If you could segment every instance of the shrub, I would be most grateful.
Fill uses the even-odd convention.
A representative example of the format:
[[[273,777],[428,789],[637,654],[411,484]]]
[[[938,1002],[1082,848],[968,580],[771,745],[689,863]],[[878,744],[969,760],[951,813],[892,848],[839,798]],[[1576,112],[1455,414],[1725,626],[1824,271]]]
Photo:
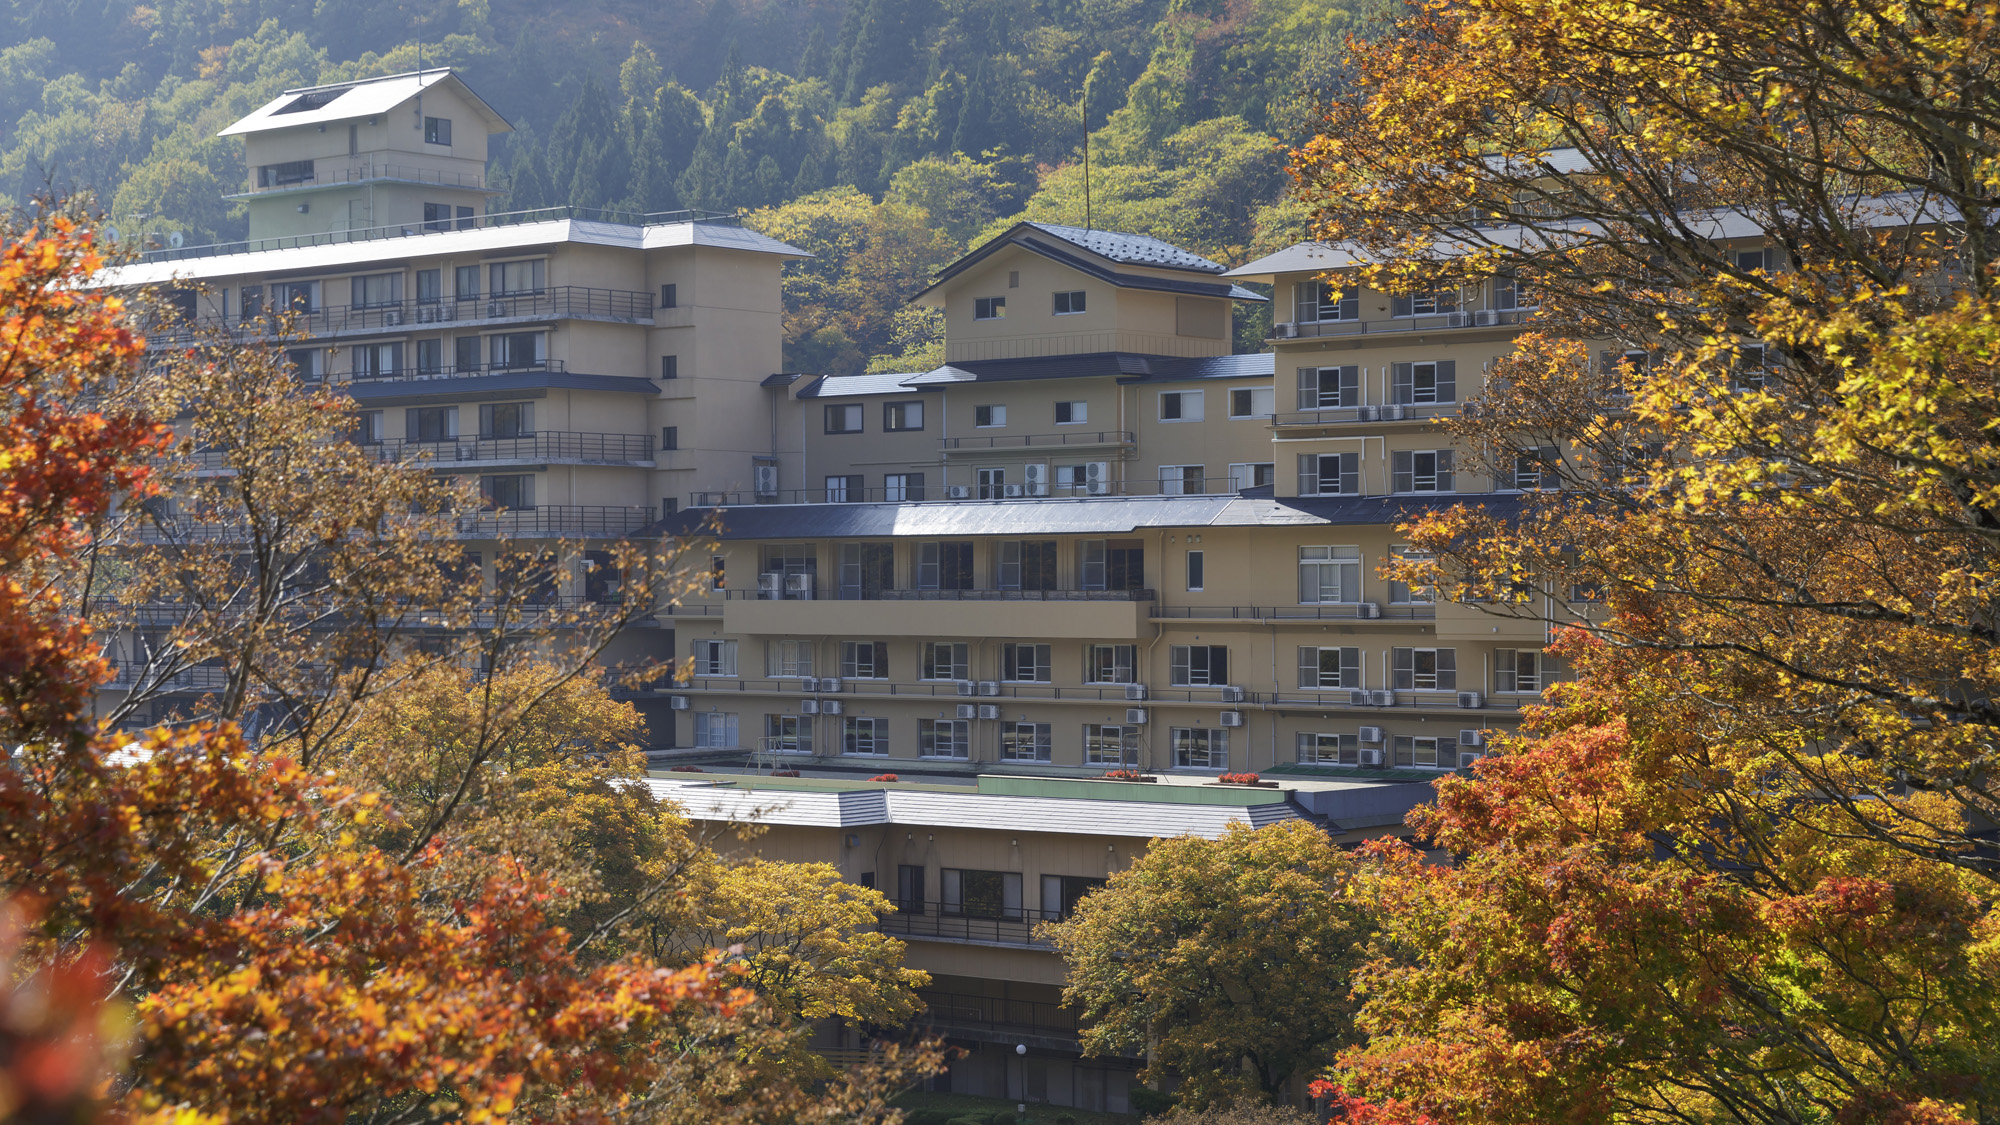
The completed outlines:
[[[1246,772],[1244,773],[1227,773],[1220,775],[1219,781],[1226,784],[1255,785],[1260,781],[1259,774]]]
[[[1076,1120],[1073,1114],[1065,1113],[1060,1113],[1055,1120],[1057,1125],[1075,1125]]]
[[[1295,1108],[1275,1106],[1253,1101],[1225,1105],[1217,1105],[1198,1110],[1178,1108],[1155,1120],[1164,1125],[1315,1125],[1316,1118]]]
[[[1102,775],[1103,779],[1122,780],[1142,780],[1146,776],[1138,770],[1120,768],[1109,771]]]
[[[677,765],[670,767],[670,772],[700,773],[705,772],[701,767],[692,765]]]
[[[1129,1098],[1132,1109],[1137,1113],[1147,1116],[1164,1113],[1173,1108],[1177,1101],[1173,1095],[1155,1090],[1149,1087],[1134,1085],[1130,1091]]]
[[[885,773],[870,778],[871,781],[880,782],[895,782],[899,780],[898,775],[893,773]]]
[[[771,776],[776,777],[797,777],[801,776],[800,771],[796,770],[777,770],[772,772]]]

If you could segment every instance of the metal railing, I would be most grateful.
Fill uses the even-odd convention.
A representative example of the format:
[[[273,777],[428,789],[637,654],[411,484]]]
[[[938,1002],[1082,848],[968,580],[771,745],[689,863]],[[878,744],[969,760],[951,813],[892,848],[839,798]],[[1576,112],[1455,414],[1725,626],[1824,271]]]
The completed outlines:
[[[991,942],[1049,949],[1048,944],[1033,938],[1032,929],[1038,922],[1060,920],[1060,915],[1027,908],[1001,908],[985,913],[970,913],[980,908],[932,901],[896,900],[897,912],[881,917],[880,932],[909,937]]]
[[[376,371],[356,371],[345,373],[346,381],[352,383],[422,381],[537,372],[565,373],[567,369],[564,360],[537,360],[532,362],[510,363],[491,363],[431,368],[408,366],[394,370]],[[336,374],[320,377],[321,381],[339,383],[342,375]]]
[[[141,686],[156,690],[183,692],[209,692],[225,690],[228,686],[229,671],[226,667],[198,665],[162,675],[157,668],[142,660],[111,660],[113,679],[100,686],[112,690],[128,690]]]
[[[1020,1030],[1074,1037],[1079,1029],[1079,1021],[1075,1013],[1057,1004],[942,992],[920,988],[918,995],[926,1005],[917,1020],[941,1026],[993,1031]]]
[[[148,249],[142,254],[145,261],[167,261],[254,252],[418,236],[437,232],[425,229],[421,223],[405,223],[347,230],[273,237],[207,245]],[[503,212],[492,212],[474,217],[469,224],[474,229],[571,220],[637,228],[651,226],[700,222],[736,226],[736,215],[698,210],[643,213],[565,206],[560,206]],[[467,229],[466,221],[454,219],[453,229]]]
[[[402,439],[386,439],[363,446],[375,459],[385,461],[424,461],[432,463],[512,461],[526,462],[569,461],[615,463],[651,461],[653,457],[653,437],[645,435],[563,431],[540,431],[511,437],[458,438],[433,441]]]
[[[797,592],[761,590],[728,590],[723,592],[726,600],[910,601],[944,601],[1125,602],[1155,600],[1156,592],[1149,589],[1082,590],[969,589],[959,590],[922,590],[892,589],[850,592],[836,587],[818,587],[810,596]]]
[[[1326,425],[1356,423],[1378,423],[1408,421],[1430,421],[1456,417],[1463,411],[1465,404],[1457,403],[1366,405],[1280,412],[1271,416],[1272,426]]]
[[[485,190],[488,178],[482,173],[452,172],[440,169],[406,165],[378,163],[363,163],[347,167],[323,169],[316,166],[310,176],[281,183],[260,185],[253,182],[242,195],[256,195],[307,187],[360,183],[375,180],[389,180],[474,190]],[[446,220],[437,226],[426,225],[428,230],[449,229],[455,222],[462,221],[469,225],[476,221],[477,215],[460,220]]]
[[[637,531],[655,522],[655,510],[650,507],[594,505],[552,505],[533,508],[512,508],[462,515],[457,518],[457,531],[460,536],[471,538],[491,538],[570,535],[594,537],[618,537]]]
[[[1097,684],[1066,686],[1040,682],[950,680],[906,682],[838,676],[842,685],[838,691],[816,687],[809,692],[801,678],[781,677],[710,676],[698,673],[689,680],[676,683],[675,692],[814,695],[824,698],[879,696],[944,699],[970,703],[1000,699],[1024,699],[1061,702],[1114,703],[1135,707],[1162,704],[1213,706],[1238,703],[1257,703],[1273,697],[1268,693],[1233,691],[1225,694],[1222,686],[1148,688],[1143,699],[1132,699],[1125,684]],[[993,685],[990,692],[982,688],[985,683]]]
[[[185,322],[149,327],[148,342],[157,345],[185,344],[194,337],[193,328],[224,327],[245,340],[274,336],[282,324],[289,336],[321,337],[357,333],[376,334],[423,329],[428,326],[463,325],[477,322],[597,319],[650,324],[654,298],[652,293],[576,286],[553,286],[533,291],[469,296],[450,300],[318,306],[235,318],[197,316]]]
[[[917,487],[893,488],[833,488],[783,489],[764,492],[741,490],[690,492],[690,508],[742,506],[896,502],[986,502],[1021,499],[1206,496],[1234,495],[1246,486],[1223,477],[1199,479],[1107,481],[1081,485],[1047,484],[1043,485],[1011,484],[994,486],[929,484]]]
[[[1435,619],[1437,606],[1427,603],[1401,603],[1384,605],[1375,603],[1340,603],[1334,604],[1283,606],[1153,606],[1149,615],[1154,619],[1181,620],[1362,620],[1379,619],[1400,620]]]
[[[1135,435],[1130,431],[1099,431],[1093,432],[955,437],[943,437],[938,440],[944,450],[987,450],[1011,448],[1053,448],[1067,446],[1129,445],[1135,443]]]
[[[1534,310],[1468,310],[1388,319],[1279,322],[1273,326],[1272,340],[1350,336],[1515,326],[1524,324]]]

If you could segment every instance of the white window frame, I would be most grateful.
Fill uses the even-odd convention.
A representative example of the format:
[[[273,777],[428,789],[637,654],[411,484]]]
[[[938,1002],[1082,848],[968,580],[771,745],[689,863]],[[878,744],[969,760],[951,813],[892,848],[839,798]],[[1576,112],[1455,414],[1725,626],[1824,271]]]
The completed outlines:
[[[1028,642],[1008,642],[1002,646],[1002,681],[1013,683],[1051,683],[1053,678],[1052,665],[1053,645]],[[1032,673],[1025,677],[1019,674],[1023,669],[1021,657],[1024,651],[1028,655],[1027,669]],[[1008,674],[1007,666],[1010,657],[1014,666],[1012,675]]]
[[[1084,400],[1067,400],[1054,403],[1054,425],[1085,425],[1088,421],[1088,402]],[[1066,407],[1071,417],[1065,419],[1062,415]]]
[[[735,748],[740,746],[738,713],[696,712],[693,735],[695,747],[703,748]]]
[[[1449,769],[1457,769],[1457,745],[1455,740],[1433,736],[1393,735],[1392,748],[1392,764],[1399,767]],[[1418,761],[1419,746],[1422,742],[1431,744],[1431,762]]]
[[[1396,646],[1391,649],[1390,670],[1392,689],[1400,691],[1453,692],[1458,690],[1456,650],[1453,646]],[[1402,667],[1405,652],[1410,655],[1410,667]]]
[[[738,642],[734,640],[697,639],[694,643],[695,670],[693,674],[697,676],[734,677],[738,675]]]
[[[923,759],[936,760],[970,760],[970,721],[957,719],[918,719],[918,756]]]
[[[1005,296],[975,298],[974,320],[979,321],[991,321],[1004,320],[1006,316],[1006,297]]]
[[[1365,652],[1357,646],[1305,645],[1299,648],[1299,677],[1301,681],[1307,681],[1309,668],[1311,683],[1301,682],[1301,690],[1360,690],[1365,688]],[[1332,663],[1334,667],[1332,683],[1327,680],[1328,653],[1333,654]]]
[[[1205,421],[1204,392],[1199,390],[1189,391],[1159,391],[1158,402],[1158,417],[1161,424],[1199,423]],[[1175,414],[1170,418],[1167,404],[1170,399],[1175,402]]]
[[[1173,757],[1173,768],[1177,770],[1224,771],[1228,770],[1228,728],[1171,727],[1169,736]]]
[[[1164,496],[1171,495],[1200,495],[1205,494],[1207,486],[1206,466],[1201,464],[1178,465],[1160,465],[1159,470],[1159,494]],[[1192,491],[1189,490],[1189,470],[1199,474],[1200,487]]]
[[[766,714],[763,750],[769,753],[812,755],[812,721],[809,717],[785,714]]]
[[[793,639],[772,639],[766,641],[766,678],[783,679],[811,678],[815,676],[815,643],[809,640]]]
[[[1084,656],[1084,682],[1090,684],[1129,684],[1137,682],[1136,675],[1138,652],[1136,644],[1103,643],[1086,645]],[[1112,679],[1099,678],[1107,660],[1106,649]],[[1120,661],[1121,654],[1124,659],[1122,665]]]
[[[970,679],[970,645],[966,642],[940,641],[931,640],[920,642],[918,673],[920,682],[950,682]],[[946,675],[933,675],[938,668],[934,653],[940,649],[951,649]]]
[[[1052,761],[1052,724],[1028,721],[1010,721],[1001,723],[999,735],[999,757],[1001,761],[1036,763],[1048,763]],[[1025,738],[1028,753],[1024,754],[1020,752]]]
[[[974,406],[974,428],[1004,428],[1007,424],[1007,408],[1005,404],[982,404]],[[979,421],[982,410],[987,420]]]
[[[840,753],[844,756],[871,757],[887,757],[889,750],[888,720],[882,717],[842,716]],[[850,747],[866,744],[867,749],[851,749]],[[864,735],[859,732],[865,728],[868,733]]]
[[[1344,734],[1320,732],[1299,732],[1296,736],[1295,760],[1300,764],[1335,765],[1359,765],[1359,745],[1358,734]]]
[[[1231,463],[1228,468],[1231,492],[1239,492],[1244,489],[1275,485],[1275,462],[1256,462],[1254,463]],[[1259,484],[1256,479],[1258,469],[1265,470],[1265,475],[1270,478]]]
[[[1176,687],[1207,687],[1229,684],[1227,645],[1171,645],[1170,650],[1170,685]],[[1222,649],[1224,653],[1224,667],[1222,676],[1217,676],[1212,655],[1214,649]],[[1199,672],[1201,679],[1195,680],[1197,672],[1193,652],[1198,649],[1204,651]]]
[[[887,679],[887,641],[842,641],[840,673],[843,678],[866,679]],[[869,651],[868,670],[864,672],[858,657],[859,648],[866,645]]]
[[[1299,576],[1299,605],[1355,604],[1362,600],[1362,554],[1359,546],[1337,545],[1304,545],[1299,548],[1298,560]],[[1326,597],[1329,586],[1327,570],[1332,570],[1333,597]],[[1307,579],[1308,571],[1312,572],[1313,580],[1309,588]]]
[[[1084,760],[1087,765],[1127,766],[1137,764],[1137,747],[1138,728],[1129,725],[1111,724],[1083,724],[1083,748]],[[1116,740],[1117,755],[1114,759],[1106,754],[1107,740]]]
[[[1087,304],[1086,291],[1082,290],[1056,291],[1052,296],[1052,315],[1058,316],[1081,315],[1087,312]]]
[[[1227,391],[1229,407],[1229,417],[1233,420],[1246,420],[1267,419],[1275,415],[1275,386],[1232,387]],[[1238,413],[1238,396],[1243,394],[1250,395],[1250,410],[1246,413]],[[1261,395],[1263,409],[1259,409]]]

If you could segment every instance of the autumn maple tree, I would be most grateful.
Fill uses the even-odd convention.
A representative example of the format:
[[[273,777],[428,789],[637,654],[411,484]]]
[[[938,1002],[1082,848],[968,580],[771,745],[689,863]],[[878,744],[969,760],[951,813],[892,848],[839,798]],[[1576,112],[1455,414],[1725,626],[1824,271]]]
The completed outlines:
[[[2000,10],[1964,1],[1429,0],[1378,41],[1350,47],[1351,81],[1293,167],[1325,238],[1353,250],[1360,279],[1396,293],[1502,281],[1538,310],[1454,432],[1474,467],[1504,481],[1528,458],[1543,484],[1509,513],[1470,504],[1419,521],[1399,576],[1484,608],[1578,626],[1559,646],[1578,672],[1468,777],[1446,781],[1417,827],[1460,861],[1440,868],[1386,844],[1364,889],[1384,910],[1384,950],[1358,977],[1368,1043],[1346,1054],[1331,1086],[1354,1119],[1387,1122],[1948,1122],[2000,1120],[2000,962],[1996,962],[1993,745],[2000,730],[2000,626],[1992,612],[2000,529],[1994,189],[2000,186],[2000,105],[1990,81]]]

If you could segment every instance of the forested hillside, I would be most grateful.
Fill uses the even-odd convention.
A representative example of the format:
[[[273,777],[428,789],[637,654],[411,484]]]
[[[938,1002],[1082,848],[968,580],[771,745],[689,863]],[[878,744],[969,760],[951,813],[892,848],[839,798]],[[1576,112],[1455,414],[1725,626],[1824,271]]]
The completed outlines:
[[[620,0],[554,6],[497,0],[7,0],[7,46],[0,50],[0,193],[16,203],[44,190],[89,190],[125,229],[182,230],[194,242],[241,238],[244,220],[221,196],[242,183],[240,144],[213,134],[286,87],[402,70],[449,63],[516,125],[493,161],[514,209],[564,203],[652,212],[686,207],[746,213],[746,221],[820,253],[791,278],[790,363],[803,370],[840,371],[922,364],[935,354],[935,324],[900,300],[978,235],[1018,217],[1083,222],[1082,144],[1088,115],[1093,223],[1154,234],[1226,260],[1297,237],[1298,212],[1284,205],[1283,145],[1308,131],[1313,97],[1336,81],[1341,40],[1367,20],[1366,0],[727,0],[651,6]]]

